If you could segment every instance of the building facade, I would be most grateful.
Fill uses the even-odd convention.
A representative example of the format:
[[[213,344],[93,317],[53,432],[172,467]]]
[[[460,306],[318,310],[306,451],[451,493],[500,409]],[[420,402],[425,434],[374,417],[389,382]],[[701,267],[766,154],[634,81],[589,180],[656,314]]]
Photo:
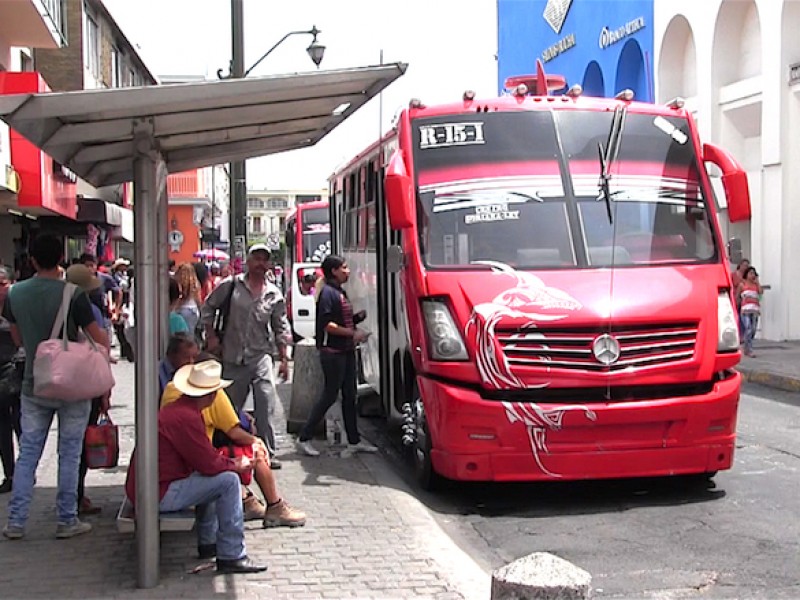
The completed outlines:
[[[328,191],[324,189],[266,190],[249,189],[247,195],[247,238],[249,244],[258,243],[266,243],[275,249],[285,242],[285,232],[286,218],[292,208],[305,202],[313,202],[328,199]]]
[[[649,102],[654,100],[653,57],[654,12],[652,0],[630,0],[611,2],[588,0],[498,0],[498,89],[503,91],[505,79],[510,76],[536,73],[537,59],[542,61],[545,71],[565,75],[568,87],[580,83],[586,95],[610,97],[625,89],[633,90],[636,100]]]
[[[40,84],[39,80],[32,76],[33,62],[31,48],[59,49],[67,44],[66,16],[62,0],[0,0],[0,74],[3,78],[0,88],[16,89],[24,86],[20,80],[12,81],[12,77],[23,72],[28,79],[27,84],[37,88]],[[52,163],[48,163],[40,153],[14,152],[18,145],[18,137],[4,122],[0,121],[0,264],[15,268],[15,257],[22,254],[23,241],[20,233],[26,221],[37,219],[38,215],[24,213],[19,206],[19,196],[23,183],[21,174],[14,164],[17,156],[17,165],[31,163],[31,167],[38,175],[38,189],[43,187],[42,179],[47,179],[47,184],[55,184],[56,180],[52,176]],[[49,165],[51,172],[45,172]]]
[[[747,170],[752,202],[752,220],[748,223],[730,225],[723,223],[727,236],[741,239],[745,254],[758,270],[762,284],[768,285],[762,304],[761,335],[772,340],[800,339],[800,304],[791,299],[800,297],[800,268],[796,257],[800,256],[800,237],[796,232],[800,226],[800,174],[794,166],[800,161],[800,60],[800,38],[795,31],[800,21],[800,3],[792,0],[655,0],[656,96],[660,102],[681,95],[698,122],[701,138],[718,144],[730,150]]]
[[[157,81],[100,0],[0,0],[0,93],[40,93],[155,84]],[[9,159],[10,164],[0,164],[0,182],[11,183],[15,188],[0,194],[0,260],[15,267],[21,273],[26,270],[27,247],[35,235],[51,233],[65,238],[65,253],[68,260],[87,250],[108,261],[120,255],[132,257],[133,217],[130,209],[131,185],[123,185],[96,189],[59,164],[21,137],[7,129],[8,142],[0,129],[0,162]]]

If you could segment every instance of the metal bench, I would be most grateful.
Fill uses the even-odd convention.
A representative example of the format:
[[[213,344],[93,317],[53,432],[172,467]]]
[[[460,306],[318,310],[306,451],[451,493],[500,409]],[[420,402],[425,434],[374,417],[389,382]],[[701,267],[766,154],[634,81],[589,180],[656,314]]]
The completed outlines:
[[[159,520],[159,529],[163,532],[191,531],[195,523],[195,514],[194,510],[188,509],[183,511],[171,512],[161,512]],[[117,529],[120,533],[131,533],[135,532],[135,516],[133,506],[125,495],[116,517]]]

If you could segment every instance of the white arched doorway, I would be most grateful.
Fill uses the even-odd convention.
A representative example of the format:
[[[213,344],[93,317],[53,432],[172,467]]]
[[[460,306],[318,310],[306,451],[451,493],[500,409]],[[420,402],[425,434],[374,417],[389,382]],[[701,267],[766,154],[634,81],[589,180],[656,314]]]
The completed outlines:
[[[761,236],[759,230],[762,226],[752,227],[752,223],[761,221],[762,114],[761,47],[761,23],[755,0],[724,0],[720,7],[714,30],[712,62],[712,127],[714,140],[730,151],[742,164],[747,172],[750,186],[753,221],[729,225],[724,218],[728,236],[740,238],[746,256],[760,260]]]
[[[694,99],[698,92],[697,87],[697,61],[694,34],[688,20],[682,15],[676,15],[670,22],[663,37],[658,64],[658,85],[657,96],[658,102],[667,102],[673,98],[680,96],[686,99],[689,105],[697,104]]]

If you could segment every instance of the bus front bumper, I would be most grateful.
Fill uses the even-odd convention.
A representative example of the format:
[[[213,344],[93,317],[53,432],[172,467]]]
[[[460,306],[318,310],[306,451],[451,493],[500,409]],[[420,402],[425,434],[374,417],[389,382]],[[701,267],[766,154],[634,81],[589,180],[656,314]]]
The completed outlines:
[[[477,391],[422,377],[418,378],[433,446],[431,457],[434,468],[440,475],[457,480],[500,481],[569,480],[660,476],[714,472],[728,469],[732,466],[741,375],[734,373],[730,378],[715,383],[709,393],[701,395],[619,402],[582,404],[579,397],[568,403],[505,402],[485,399]]]

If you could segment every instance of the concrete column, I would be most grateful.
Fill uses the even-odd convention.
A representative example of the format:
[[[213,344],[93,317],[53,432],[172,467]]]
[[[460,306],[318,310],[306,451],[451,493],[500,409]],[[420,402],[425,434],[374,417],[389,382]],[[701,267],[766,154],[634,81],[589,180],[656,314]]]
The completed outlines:
[[[160,156],[154,153],[147,140],[142,140],[137,147],[138,154],[134,160],[134,187],[135,267],[136,281],[135,290],[137,358],[135,366],[136,416],[136,533],[139,588],[154,588],[159,582],[159,556],[160,552],[158,462],[157,396],[158,392],[158,328],[159,310],[157,269],[160,231],[156,226],[158,219],[158,193],[157,172],[159,164],[163,164]]]

